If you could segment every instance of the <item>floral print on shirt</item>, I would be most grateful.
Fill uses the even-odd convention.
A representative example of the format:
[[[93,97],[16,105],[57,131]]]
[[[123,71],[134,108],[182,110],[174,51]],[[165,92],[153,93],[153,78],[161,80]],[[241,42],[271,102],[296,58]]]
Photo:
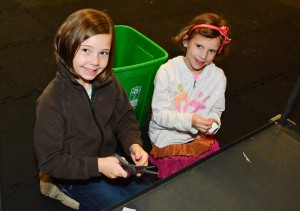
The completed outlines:
[[[188,93],[186,92],[185,91],[181,83],[180,85],[179,83],[178,88],[179,91],[175,91],[174,103],[175,109],[179,112],[189,112],[194,113],[198,111],[199,109],[204,110],[206,109],[205,103],[210,97],[211,96],[206,96],[205,98],[204,94],[200,91],[196,96],[198,97],[195,99],[189,99]],[[202,97],[202,101],[201,99]]]

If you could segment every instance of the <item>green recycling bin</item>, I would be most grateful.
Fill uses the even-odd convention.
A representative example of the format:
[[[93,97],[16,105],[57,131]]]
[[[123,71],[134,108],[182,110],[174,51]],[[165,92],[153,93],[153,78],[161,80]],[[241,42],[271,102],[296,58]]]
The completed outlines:
[[[144,125],[146,121],[148,113],[151,107],[151,102],[154,88],[153,81],[156,73],[161,64],[162,64],[168,59],[168,53],[162,48],[141,33],[131,27],[123,25],[115,25],[115,31],[116,37],[114,65],[113,66],[113,71],[128,95],[129,100],[134,109],[140,128]]]

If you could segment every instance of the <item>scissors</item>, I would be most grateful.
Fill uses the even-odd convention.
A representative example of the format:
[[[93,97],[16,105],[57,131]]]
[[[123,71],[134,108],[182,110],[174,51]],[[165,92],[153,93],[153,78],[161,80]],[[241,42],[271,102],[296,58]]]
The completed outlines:
[[[131,175],[136,175],[138,173],[144,173],[157,174],[159,173],[154,171],[148,170],[147,169],[156,167],[154,166],[138,166],[128,163],[117,154],[113,155],[120,161],[120,165],[122,166],[124,170],[128,172]]]

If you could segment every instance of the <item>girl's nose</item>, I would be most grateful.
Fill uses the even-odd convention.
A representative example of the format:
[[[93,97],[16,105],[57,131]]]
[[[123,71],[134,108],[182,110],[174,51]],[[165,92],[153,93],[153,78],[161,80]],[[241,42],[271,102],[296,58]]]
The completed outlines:
[[[204,60],[207,58],[208,52],[209,51],[204,50],[202,52],[201,50],[200,58]]]
[[[95,55],[91,57],[90,63],[95,66],[98,66],[100,63],[100,56],[96,55]]]

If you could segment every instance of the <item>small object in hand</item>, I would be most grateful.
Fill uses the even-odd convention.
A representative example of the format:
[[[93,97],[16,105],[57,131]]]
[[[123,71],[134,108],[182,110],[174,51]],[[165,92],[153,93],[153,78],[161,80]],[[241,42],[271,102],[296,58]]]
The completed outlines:
[[[212,127],[207,131],[212,134],[213,134],[219,126],[218,125],[217,123],[213,122]]]
[[[113,155],[119,160],[121,165],[125,171],[126,171],[131,175],[136,175],[138,173],[144,173],[157,174],[159,173],[154,171],[148,170],[147,169],[156,167],[154,166],[137,166],[133,164],[128,163],[117,154]]]

